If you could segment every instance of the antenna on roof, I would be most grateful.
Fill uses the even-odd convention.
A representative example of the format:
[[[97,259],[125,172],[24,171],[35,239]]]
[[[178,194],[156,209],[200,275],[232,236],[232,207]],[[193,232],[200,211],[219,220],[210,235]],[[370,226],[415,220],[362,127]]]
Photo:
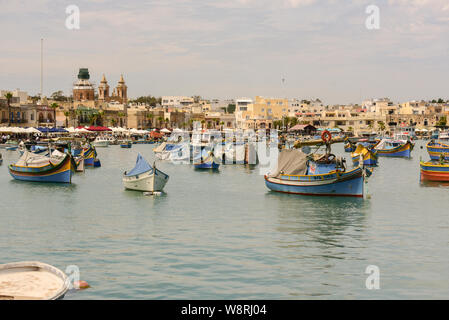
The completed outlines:
[[[42,99],[43,93],[43,40],[45,39],[41,38],[41,69],[40,86],[40,96]]]

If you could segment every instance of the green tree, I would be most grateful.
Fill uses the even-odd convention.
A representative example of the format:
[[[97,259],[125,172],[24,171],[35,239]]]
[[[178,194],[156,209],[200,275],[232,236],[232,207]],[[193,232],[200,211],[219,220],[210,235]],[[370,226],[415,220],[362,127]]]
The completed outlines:
[[[381,132],[384,132],[386,128],[385,123],[382,121],[378,121],[378,125]]]
[[[53,111],[53,117],[54,123],[54,127],[56,127],[56,109],[59,108],[59,104],[58,104],[54,102],[55,103],[53,103],[49,106]]]
[[[64,111],[65,121],[65,126],[67,129],[68,125],[68,121],[70,114],[70,112],[68,111]]]
[[[145,96],[142,96],[130,101],[131,102],[139,103],[144,104],[155,107],[157,104],[161,104],[161,97],[157,97],[159,98],[149,95]]]
[[[191,97],[194,99],[194,103],[199,103],[200,100],[202,100],[202,97],[198,95],[195,95]]]
[[[226,112],[230,114],[233,114],[235,112],[236,106],[235,104],[228,104],[227,109],[226,107]]]
[[[437,126],[446,126],[447,122],[447,120],[446,116],[442,116],[437,123]]]
[[[65,95],[64,97],[63,91],[59,90],[60,91],[53,92],[50,97],[52,100],[59,101],[68,101],[68,99]]]

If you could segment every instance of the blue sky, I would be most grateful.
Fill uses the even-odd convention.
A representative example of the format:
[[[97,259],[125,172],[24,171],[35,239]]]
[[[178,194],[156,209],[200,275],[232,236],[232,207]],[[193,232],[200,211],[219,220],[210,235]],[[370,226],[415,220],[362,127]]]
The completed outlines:
[[[40,66],[40,38],[45,38],[45,74],[44,93],[48,95],[60,89],[68,94],[79,67],[88,67],[93,81],[98,84],[104,72],[111,87],[115,86],[122,72],[131,97],[142,95],[201,95],[208,98],[226,98],[264,96],[311,98],[319,97],[326,103],[356,103],[366,98],[390,97],[395,101],[440,97],[449,99],[449,1],[445,0],[186,0],[125,1],[105,0],[78,1],[22,0],[10,1],[0,0],[0,25],[2,44],[0,54],[0,89],[19,88],[33,94],[39,92]],[[369,30],[365,28],[366,6],[374,4],[380,8],[380,30]],[[65,8],[73,3],[80,8],[80,30],[68,30],[65,26],[66,17]]]

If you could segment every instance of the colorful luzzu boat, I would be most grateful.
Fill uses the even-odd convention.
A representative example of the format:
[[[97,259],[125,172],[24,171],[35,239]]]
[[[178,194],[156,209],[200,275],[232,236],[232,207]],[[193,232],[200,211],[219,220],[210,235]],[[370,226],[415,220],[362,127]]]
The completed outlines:
[[[131,142],[133,141],[125,141],[121,143],[120,146],[122,148],[131,148],[133,143]]]
[[[59,151],[54,151],[50,157],[35,154],[25,151],[16,164],[11,164],[9,167],[9,172],[14,179],[26,181],[45,182],[50,182],[71,183],[71,178],[75,168],[75,164],[71,155],[58,152]]]
[[[328,196],[363,197],[364,193],[365,170],[359,167],[349,171],[345,171],[344,161],[330,154],[312,157],[307,155],[299,150],[293,149],[289,150],[283,150],[279,155],[277,170],[272,174],[265,175],[265,184],[271,190],[277,192],[303,195]]]
[[[356,166],[360,165],[369,166],[376,166],[378,157],[377,156],[377,151],[372,148],[361,143],[359,143],[355,151],[351,153],[351,157],[354,165]]]
[[[208,152],[204,149],[203,148],[201,155],[193,159],[193,164],[195,169],[218,169],[220,165],[220,160],[214,156],[213,151]]]
[[[95,147],[89,146],[88,148],[84,150],[84,165],[87,166],[100,167],[101,165],[100,161],[97,158],[97,153]]]
[[[344,146],[344,151],[347,152],[354,152],[356,148],[356,146],[351,143],[352,142],[347,141]]]
[[[424,162],[420,161],[420,168],[421,176],[420,174],[421,181],[435,181],[442,182],[449,181],[449,162],[444,160],[440,161],[434,161]]]
[[[378,156],[389,157],[402,157],[411,158],[412,143],[410,141],[383,139],[374,147],[377,152]]]
[[[433,160],[439,160],[442,154],[443,156],[444,154],[445,160],[449,160],[449,145],[437,142],[436,142],[432,140],[428,143],[427,143],[426,147],[430,157]]]

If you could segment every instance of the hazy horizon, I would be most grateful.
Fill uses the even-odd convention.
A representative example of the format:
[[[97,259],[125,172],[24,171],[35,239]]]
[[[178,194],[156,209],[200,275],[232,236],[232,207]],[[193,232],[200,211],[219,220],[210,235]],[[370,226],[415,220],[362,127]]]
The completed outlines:
[[[44,37],[44,96],[60,90],[69,95],[79,69],[83,67],[89,68],[92,82],[98,85],[104,72],[112,91],[122,73],[128,86],[128,96],[132,98],[144,95],[199,95],[206,98],[228,99],[261,96],[309,99],[320,98],[324,104],[359,103],[365,99],[388,97],[395,102],[414,100],[449,99],[446,82],[449,69],[449,3],[445,0],[200,0],[148,1],[144,3],[134,0],[123,2],[111,0],[77,1],[61,1],[54,3],[49,0],[11,2],[0,0],[0,27],[4,31],[0,59],[0,89],[11,90],[19,88],[33,95],[40,91],[40,39]],[[66,29],[66,6],[74,4],[80,8],[80,30]],[[380,8],[380,30],[369,30],[364,26],[367,18],[366,7],[373,4]]]

